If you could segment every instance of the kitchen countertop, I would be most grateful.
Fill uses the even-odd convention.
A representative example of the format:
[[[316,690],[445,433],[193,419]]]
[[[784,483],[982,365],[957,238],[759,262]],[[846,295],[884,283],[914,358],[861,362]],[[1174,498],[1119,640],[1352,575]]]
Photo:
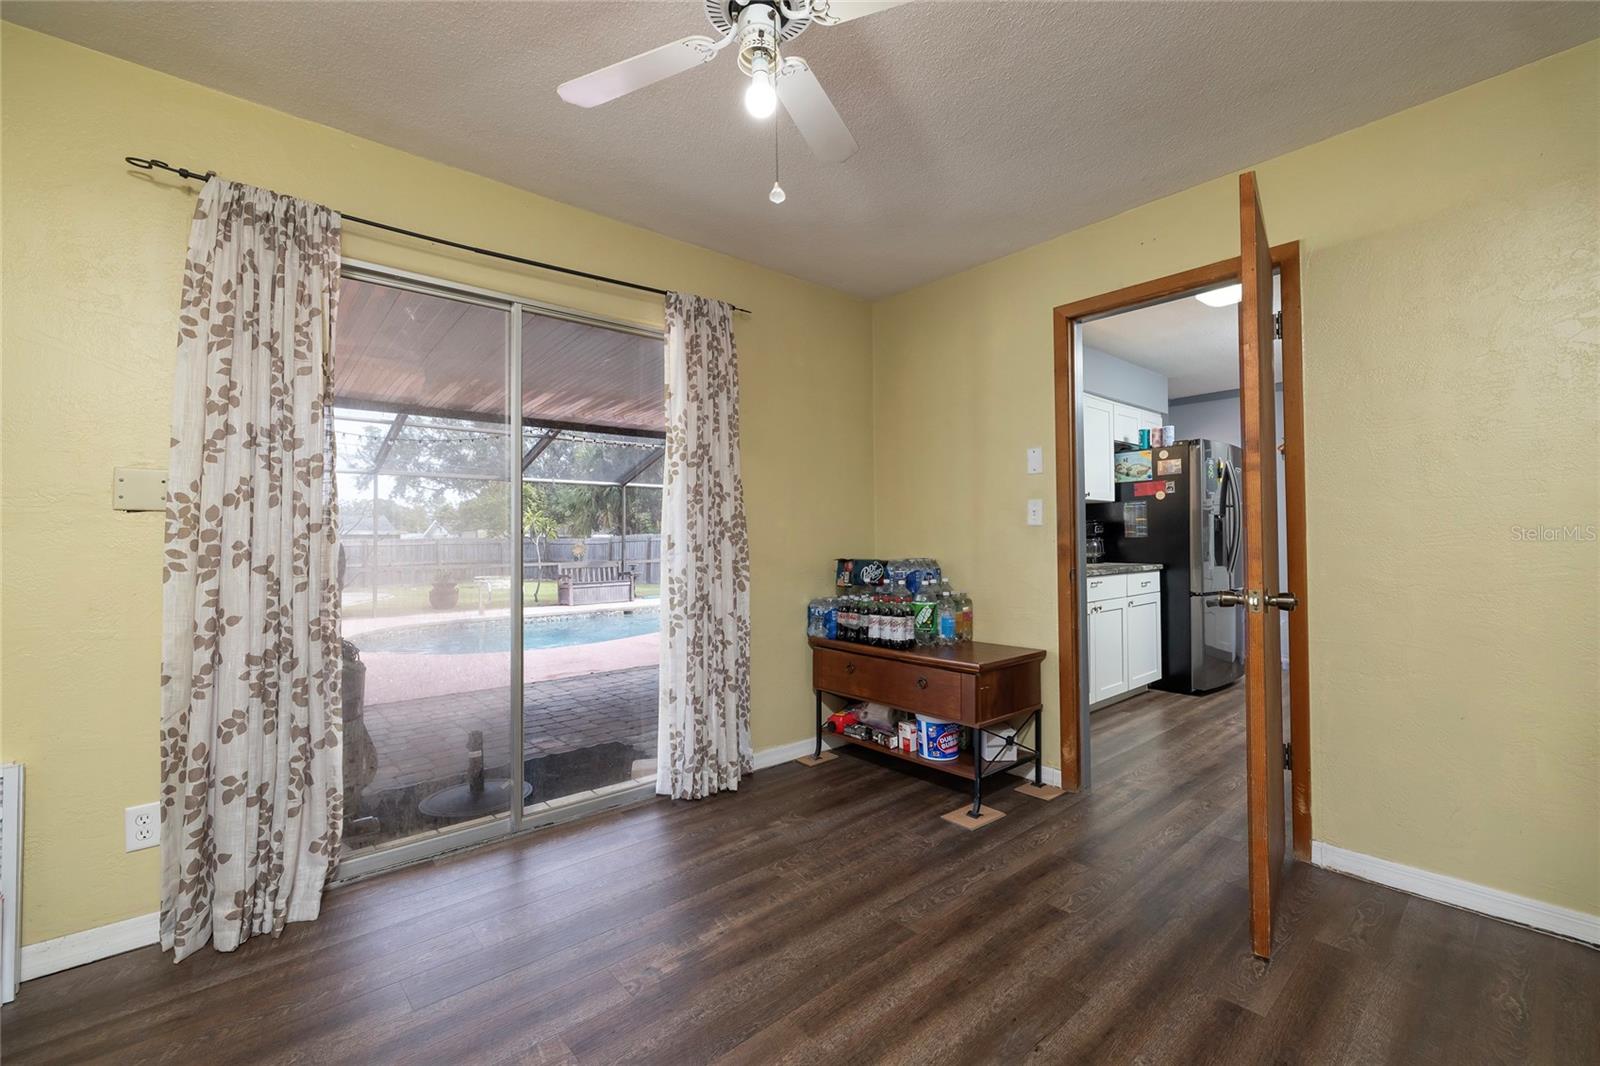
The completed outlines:
[[[1146,572],[1160,571],[1164,569],[1164,564],[1150,563],[1098,562],[1086,564],[1085,571],[1090,576],[1102,576]]]

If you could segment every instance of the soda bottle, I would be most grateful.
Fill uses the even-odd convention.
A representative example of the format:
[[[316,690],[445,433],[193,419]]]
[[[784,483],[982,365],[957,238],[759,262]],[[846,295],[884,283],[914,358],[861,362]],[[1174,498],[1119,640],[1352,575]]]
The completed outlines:
[[[916,644],[925,646],[937,643],[938,629],[938,603],[939,589],[937,581],[924,574],[914,600],[914,639]]]
[[[959,611],[957,631],[959,639],[970,642],[973,638],[973,630],[974,614],[971,594],[961,593],[958,602]]]
[[[909,590],[903,586],[898,592],[897,613],[897,649],[908,650],[915,646],[912,596]]]

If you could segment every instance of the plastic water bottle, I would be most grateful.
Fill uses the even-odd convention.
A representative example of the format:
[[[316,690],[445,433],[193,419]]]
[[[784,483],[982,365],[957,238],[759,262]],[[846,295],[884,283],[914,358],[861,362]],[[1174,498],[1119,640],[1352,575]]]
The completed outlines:
[[[957,629],[958,639],[964,641],[971,641],[973,637],[973,627],[974,615],[972,599],[970,595],[963,592],[958,594],[958,614]]]
[[[956,594],[947,589],[941,591],[938,603],[938,645],[954,645],[958,639],[957,633],[959,609],[956,602]]]

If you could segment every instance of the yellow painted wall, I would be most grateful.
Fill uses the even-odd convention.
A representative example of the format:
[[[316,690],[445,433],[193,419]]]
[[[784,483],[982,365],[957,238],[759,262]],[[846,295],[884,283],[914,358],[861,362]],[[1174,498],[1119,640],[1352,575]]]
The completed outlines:
[[[869,480],[835,475],[833,465],[861,466],[868,447],[868,394],[836,383],[868,379],[869,306],[835,292],[5,24],[0,30],[0,231],[3,235],[3,409],[0,616],[4,631],[0,757],[27,763],[24,942],[31,943],[150,912],[159,907],[158,851],[123,852],[122,809],[157,798],[161,516],[112,512],[109,479],[114,465],[164,465],[180,274],[195,188],[168,178],[129,173],[123,154],[151,154],[410,227],[598,272],[715,296],[755,311],[736,320],[743,389],[743,458],[753,568],[753,741],[758,750],[810,735],[811,707],[802,620],[805,600],[825,590],[831,554],[872,543]],[[360,234],[350,227],[345,254],[573,307],[660,325],[661,304],[610,287],[556,283],[551,277]]]
[[[1051,496],[1052,475],[1023,475],[1022,449],[1052,443],[1049,312],[1058,304],[1237,253],[1234,179],[1221,179],[870,307],[839,294],[4,24],[0,29],[0,546],[0,756],[29,764],[24,941],[30,943],[155,910],[158,854],[122,852],[121,808],[156,797],[160,518],[109,510],[111,466],[164,464],[176,298],[193,188],[128,172],[118,157],[146,152],[424,230],[731,300],[757,312],[738,321],[745,408],[743,449],[754,568],[754,742],[759,749],[808,736],[811,720],[799,615],[831,555],[874,543],[883,553],[936,555],[978,599],[981,638],[1055,648],[1053,510],[1039,529],[1023,524],[1023,500]],[[1600,236],[1600,47],[1592,44],[1258,166],[1273,239],[1303,242],[1305,295],[1316,836],[1330,843],[1588,911],[1600,913],[1600,552],[1594,543],[1518,541],[1512,528],[1600,522],[1600,479],[1548,460],[1553,450],[1599,436]],[[659,324],[659,303],[355,233],[346,254],[602,313]],[[868,437],[870,398],[882,412],[918,411],[918,431],[885,417]],[[951,445],[937,449],[925,427],[932,406],[948,421]],[[835,387],[871,364],[872,393]],[[1422,438],[1431,450],[1408,459],[1396,447]]]
[[[1592,43],[1257,166],[1271,239],[1302,242],[1310,588],[1313,727],[1314,828],[1317,840],[1591,913],[1600,912],[1600,544],[1519,539],[1518,528],[1600,524],[1600,479],[1589,456],[1600,436],[1600,119],[1600,45]],[[1052,307],[1238,254],[1236,178],[1228,176],[874,305],[874,393],[880,405],[912,402],[947,419],[938,448],[889,419],[878,421],[875,446],[878,551],[933,553],[975,597],[980,638],[1050,648],[1047,706],[1055,706],[1054,510],[1043,528],[1023,524],[1026,497],[1053,499],[1053,474],[1025,475],[1024,448],[1053,445]]]

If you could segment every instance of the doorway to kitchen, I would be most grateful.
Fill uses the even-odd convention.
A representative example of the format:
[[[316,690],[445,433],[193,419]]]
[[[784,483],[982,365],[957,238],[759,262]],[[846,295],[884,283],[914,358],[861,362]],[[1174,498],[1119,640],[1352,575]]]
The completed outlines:
[[[1233,258],[1055,308],[1056,448],[1058,536],[1058,633],[1063,785],[1069,789],[1087,788],[1091,780],[1090,717],[1134,697],[1214,708],[1224,701],[1202,695],[1242,689],[1243,608],[1227,601],[1243,587],[1240,570],[1243,534],[1239,335],[1240,259]],[[1284,563],[1279,588],[1305,589],[1304,417],[1302,387],[1299,248],[1292,242],[1270,249],[1280,370],[1278,446]],[[1310,858],[1310,812],[1308,612],[1303,604],[1287,615],[1287,712],[1285,765],[1290,771],[1293,851],[1298,858]]]

